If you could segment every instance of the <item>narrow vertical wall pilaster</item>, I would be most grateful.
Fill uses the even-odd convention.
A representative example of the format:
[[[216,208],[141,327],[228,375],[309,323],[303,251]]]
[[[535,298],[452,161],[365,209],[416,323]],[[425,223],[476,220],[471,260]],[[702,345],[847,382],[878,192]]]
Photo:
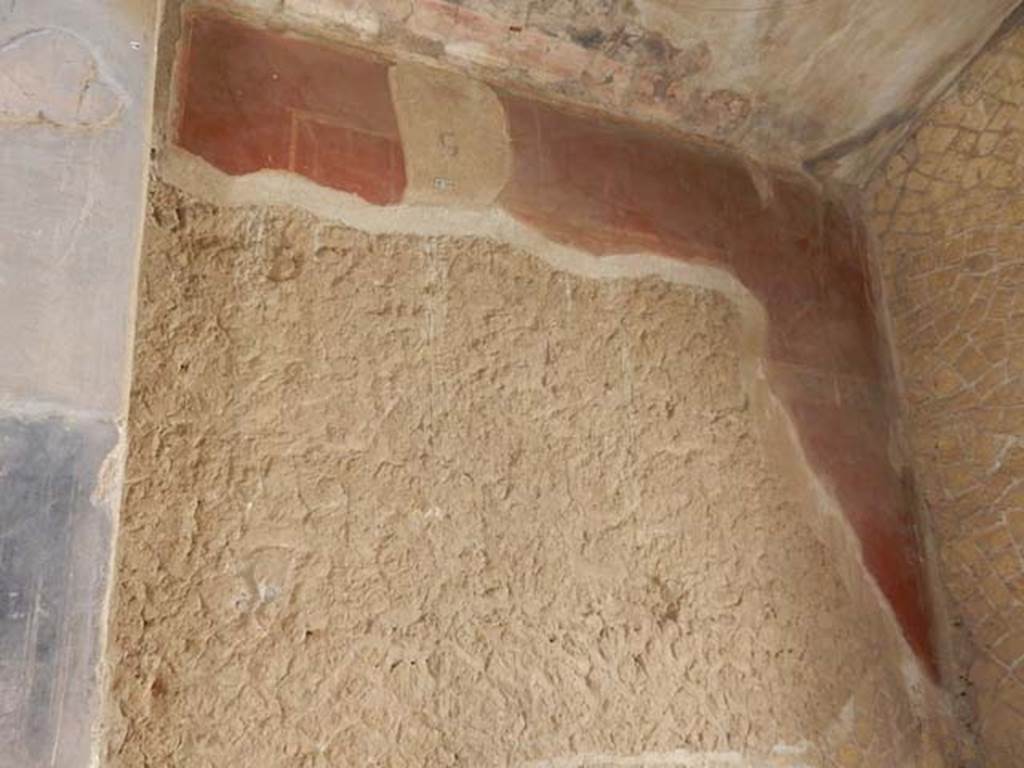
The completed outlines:
[[[0,540],[0,744],[0,767],[85,766],[92,760],[109,568],[120,495],[121,425],[126,414],[133,308],[148,152],[157,1],[143,0],[68,2],[60,0],[0,1],[0,250]]]

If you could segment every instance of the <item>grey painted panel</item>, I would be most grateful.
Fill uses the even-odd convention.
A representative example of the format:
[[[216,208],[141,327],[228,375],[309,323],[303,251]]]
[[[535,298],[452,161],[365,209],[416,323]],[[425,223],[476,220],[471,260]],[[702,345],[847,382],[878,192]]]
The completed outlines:
[[[32,420],[0,416],[0,746],[0,768],[35,768],[41,766],[80,768],[89,764],[91,730],[96,716],[98,655],[111,546],[110,512],[96,507],[90,498],[104,458],[117,442],[117,428],[106,422],[71,423],[56,417]]]
[[[116,413],[123,412],[130,350],[130,324],[140,237],[149,140],[156,3],[152,0],[0,0],[0,185],[0,362],[0,402],[44,401],[82,410]]]

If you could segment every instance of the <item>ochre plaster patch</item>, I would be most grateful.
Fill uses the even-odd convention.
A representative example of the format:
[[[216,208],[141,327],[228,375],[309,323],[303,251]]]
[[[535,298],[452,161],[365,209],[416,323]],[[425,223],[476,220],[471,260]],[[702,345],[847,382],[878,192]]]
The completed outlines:
[[[403,201],[412,204],[475,206],[488,206],[493,204],[511,175],[512,151],[503,107],[494,91],[485,83],[462,75],[408,63],[398,63],[391,68],[390,81],[406,163],[407,186]]]

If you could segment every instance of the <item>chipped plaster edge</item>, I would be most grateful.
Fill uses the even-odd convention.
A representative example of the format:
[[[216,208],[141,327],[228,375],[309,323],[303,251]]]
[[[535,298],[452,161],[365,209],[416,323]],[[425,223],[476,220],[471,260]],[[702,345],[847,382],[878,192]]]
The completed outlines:
[[[90,499],[95,507],[105,509],[108,517],[110,538],[105,569],[106,577],[101,601],[97,607],[101,618],[98,625],[96,675],[96,710],[90,730],[89,759],[88,768],[100,768],[106,724],[106,712],[110,690],[109,638],[116,579],[116,567],[118,559],[118,544],[120,540],[121,516],[125,486],[124,482],[128,450],[127,418],[122,417],[116,420],[117,440],[102,462]]]
[[[142,111],[142,133],[146,139],[141,182],[138,187],[138,204],[132,226],[133,259],[126,322],[124,358],[121,373],[121,401],[118,409],[119,415],[112,421],[117,431],[116,443],[102,462],[91,500],[98,507],[102,504],[107,511],[110,525],[104,591],[99,609],[100,617],[97,641],[96,686],[96,710],[91,724],[88,768],[99,768],[102,764],[107,727],[111,672],[109,664],[110,635],[119,551],[121,516],[125,492],[125,478],[129,445],[128,419],[131,401],[131,385],[134,375],[134,354],[139,302],[139,290],[146,218],[148,210],[148,182],[154,155],[152,148],[159,143],[158,132],[163,123],[157,113],[158,95],[157,76],[160,58],[160,43],[166,0],[152,0],[154,6],[146,18],[150,24],[146,66],[143,76],[145,105]]]

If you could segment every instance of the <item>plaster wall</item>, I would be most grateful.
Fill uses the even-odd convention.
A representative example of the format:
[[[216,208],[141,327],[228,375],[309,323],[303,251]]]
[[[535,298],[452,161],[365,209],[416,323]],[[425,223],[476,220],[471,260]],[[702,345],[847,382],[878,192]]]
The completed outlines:
[[[1024,404],[1024,266],[1021,233],[1024,211],[1021,200],[1024,123],[1024,34],[1019,27],[1009,31],[972,65],[960,82],[928,114],[921,127],[873,184],[873,219],[878,235],[896,357],[903,389],[905,431],[916,465],[922,501],[934,529],[936,558],[951,599],[949,622],[955,628],[953,669],[966,706],[964,714],[980,735],[986,766],[1017,766],[1024,751]]]
[[[246,738],[270,721],[279,727],[251,744],[269,764],[377,758],[397,764],[608,764],[933,765],[957,749],[931,681],[936,662],[902,455],[889,433],[886,366],[855,212],[800,177],[755,166],[718,147],[530,100],[522,86],[720,140],[789,165],[858,180],[899,139],[917,104],[934,96],[1013,6],[996,0],[971,5],[820,3],[683,9],[661,3],[315,2],[213,4],[263,25],[373,46],[355,55],[277,41],[276,50],[351,79],[317,92],[315,66],[301,85],[313,108],[282,100],[246,125],[231,155],[181,108],[230,131],[239,117],[208,91],[177,100],[170,78],[179,28],[176,2],[167,28],[157,149],[164,162],[151,194],[141,373],[134,393],[135,479],[109,659],[118,663],[104,744],[111,761],[247,762]],[[1,766],[82,765],[92,752],[110,543],[120,497],[133,284],[146,148],[155,3],[0,2],[0,300],[0,579]],[[991,761],[1019,752],[1020,690],[1017,372],[1013,328],[1016,47],[1011,41],[983,59],[889,170],[879,202],[913,449],[918,455],[950,588],[968,631],[958,650],[978,704],[977,729]],[[293,120],[285,158],[262,157],[256,135],[284,114]],[[319,705],[343,731],[308,716],[310,689]],[[965,343],[934,329],[970,325]],[[453,73],[464,68],[505,88]],[[943,347],[930,361],[922,338]],[[859,87],[835,88],[837,71]],[[935,268],[936,251],[958,266]],[[934,291],[949,301],[936,317]]]
[[[134,284],[140,240],[150,121],[157,3],[81,1],[0,1],[0,349],[0,766],[7,768],[81,768],[93,760],[112,539],[120,498]]]
[[[62,407],[107,414],[121,414],[127,395],[128,372],[124,351],[130,347],[130,324],[151,116],[156,10],[153,3],[42,2],[0,2],[0,128],[4,139],[0,146],[0,212],[6,229],[1,243],[0,305],[10,310],[5,333],[0,336],[0,388],[6,397],[49,402]]]
[[[212,15],[165,28],[161,125],[149,205],[130,426],[131,444],[109,656],[113,676],[103,745],[110,765],[357,764],[405,765],[940,766],[959,755],[934,668],[913,528],[887,430],[886,376],[859,229],[845,204],[797,175],[751,166],[725,150],[694,147],[675,136],[562,109],[467,78]]]
[[[192,191],[243,200],[284,199],[352,214],[384,231],[411,226],[458,234],[466,226],[515,224],[541,242],[566,245],[604,259],[632,253],[657,254],[741,287],[763,314],[764,340],[756,359],[758,381],[766,381],[796,428],[800,449],[823,484],[820,505],[831,537],[857,536],[853,586],[861,563],[895,613],[912,648],[934,674],[936,670],[909,483],[897,445],[890,440],[888,364],[876,321],[875,299],[862,228],[847,201],[798,174],[753,164],[720,147],[697,146],[681,137],[512,94],[479,81],[276,30],[215,13],[186,13],[179,31],[170,32],[166,50],[177,51],[164,151],[168,178]],[[292,175],[312,181],[313,195],[289,184]]]

